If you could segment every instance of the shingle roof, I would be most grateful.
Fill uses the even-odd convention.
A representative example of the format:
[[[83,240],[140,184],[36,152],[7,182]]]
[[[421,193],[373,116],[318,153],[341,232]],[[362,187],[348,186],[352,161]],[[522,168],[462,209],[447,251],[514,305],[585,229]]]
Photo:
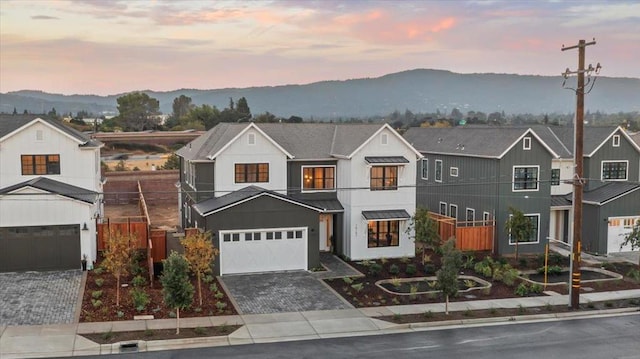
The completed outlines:
[[[0,139],[7,135],[24,126],[37,119],[39,119],[45,122],[67,134],[81,142],[81,146],[86,147],[98,147],[102,145],[100,141],[93,139],[86,135],[68,126],[64,125],[61,121],[49,119],[44,116],[42,117],[35,115],[12,115],[0,114]]]
[[[344,124],[322,123],[303,123],[299,124],[281,123],[254,123],[257,127],[296,159],[328,159],[334,156],[349,156],[361,145],[383,126],[382,124]],[[191,142],[176,152],[180,156],[188,160],[205,160],[219,151],[246,128],[250,125],[246,123],[221,123],[216,126],[200,137]]]
[[[55,194],[89,203],[94,203],[98,200],[99,194],[96,192],[79,187],[71,185],[48,178],[44,177],[38,177],[33,179],[0,189],[0,194],[7,194],[21,188],[30,187],[38,189]]]
[[[265,194],[273,197],[285,200],[301,205],[310,207],[321,212],[323,209],[303,201],[279,193],[255,186],[249,186],[244,188],[219,197],[208,199],[192,206],[199,213],[204,216],[233,205]]]
[[[404,135],[405,139],[419,151],[426,153],[434,153],[497,158],[501,155],[521,137],[527,130],[526,128],[502,127],[498,128],[494,127],[455,127],[453,128],[410,128]]]
[[[531,127],[541,138],[547,144],[562,158],[573,158],[574,134],[574,127],[550,126],[537,125]],[[612,126],[584,126],[584,139],[583,152],[586,157],[594,152],[604,141],[616,131],[618,127]]]
[[[640,184],[636,183],[626,182],[609,182],[604,185],[593,190],[589,191],[585,191],[583,197],[583,202],[586,202],[601,205],[615,198],[640,189]]]

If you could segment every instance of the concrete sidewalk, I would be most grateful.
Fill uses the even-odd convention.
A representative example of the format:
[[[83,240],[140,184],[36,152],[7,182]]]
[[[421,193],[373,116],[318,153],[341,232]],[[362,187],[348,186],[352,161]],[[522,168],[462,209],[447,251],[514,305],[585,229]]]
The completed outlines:
[[[401,314],[416,314],[428,312],[444,312],[444,303],[337,310],[191,318],[181,319],[181,327],[188,328],[221,325],[243,325],[229,336],[138,342],[138,351],[147,351],[298,340],[395,333],[443,327],[449,325],[460,325],[514,321],[511,317],[462,320],[398,325],[377,319],[378,316]],[[36,326],[0,326],[0,355],[1,359],[106,354],[121,352],[119,344],[99,345],[78,334],[113,331],[151,330],[175,328],[175,319],[88,323]],[[542,307],[548,305],[561,305],[569,303],[569,295],[551,295],[551,296],[455,302],[449,304],[449,311],[460,311],[497,308]],[[580,294],[581,303],[623,299],[640,298],[640,289],[633,290]],[[527,316],[514,320],[548,320],[559,318],[638,311],[638,308],[599,311],[573,312],[558,314],[546,314]]]

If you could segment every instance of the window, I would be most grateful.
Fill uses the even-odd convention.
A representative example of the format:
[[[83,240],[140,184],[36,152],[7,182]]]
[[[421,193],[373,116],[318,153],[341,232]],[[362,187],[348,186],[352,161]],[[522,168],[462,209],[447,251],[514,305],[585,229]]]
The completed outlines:
[[[612,146],[615,147],[620,147],[620,135],[614,135],[612,139]]]
[[[539,166],[523,167],[525,166],[514,166],[513,175],[513,191],[538,191],[538,174]]]
[[[490,225],[490,213],[485,211],[484,213],[483,211],[483,217],[484,225],[486,226]]]
[[[397,178],[398,166],[372,166],[370,172],[370,190],[397,190]]]
[[[255,145],[256,141],[256,137],[255,133],[249,133],[247,136],[247,140],[249,145]]]
[[[195,186],[196,174],[196,168],[195,163],[191,162],[188,162],[187,181],[190,185]]]
[[[248,163],[246,164],[235,164],[235,183],[248,183],[269,182],[269,163]]]
[[[449,216],[453,218],[457,219],[458,215],[458,206],[454,204],[450,204],[449,212]]]
[[[518,243],[527,243],[531,244],[539,242],[539,228],[540,214],[525,214],[525,217],[531,221],[533,228],[532,235],[528,238],[518,239]],[[515,237],[509,232],[509,244],[514,245],[516,241]]]
[[[398,220],[393,220],[391,221],[374,221],[368,222],[368,248],[380,247],[399,246],[399,229],[400,225]]]
[[[435,163],[435,181],[438,182],[442,182],[442,174],[443,164],[442,160],[436,160]]]
[[[523,142],[523,150],[531,150],[531,137],[524,137]]]
[[[44,140],[44,135],[42,130],[36,130],[36,141],[38,141],[39,142]]]
[[[475,209],[469,208],[467,208],[466,211],[466,220],[467,222],[471,222],[475,221]]]
[[[22,155],[21,158],[22,171],[22,175],[49,175],[60,174],[60,156],[56,154],[50,154],[48,155]]]
[[[447,214],[447,203],[443,202],[439,202],[439,214],[442,215],[446,216]]]
[[[627,180],[627,169],[628,161],[602,161],[602,180]]]
[[[247,241],[259,241],[261,238],[261,234],[260,232],[257,232],[253,233],[244,233],[244,240]]]
[[[458,168],[456,167],[450,167],[450,176],[453,177],[458,177]]]
[[[421,178],[425,180],[428,180],[428,159],[422,159],[421,163],[422,167],[422,173]]]
[[[302,167],[303,178],[302,181],[303,190],[331,190],[335,189],[335,166],[323,166],[319,167]]]
[[[388,134],[384,133],[382,133],[380,139],[381,137],[381,144],[383,145],[387,145],[388,143]]]
[[[551,185],[554,186],[558,186],[560,183],[560,169],[552,169],[551,172]]]

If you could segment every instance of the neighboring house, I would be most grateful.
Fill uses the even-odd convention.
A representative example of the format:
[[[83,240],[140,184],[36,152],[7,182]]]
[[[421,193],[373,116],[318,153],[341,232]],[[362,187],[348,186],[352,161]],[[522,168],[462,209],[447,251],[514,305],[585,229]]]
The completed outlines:
[[[221,123],[176,152],[181,159],[180,203],[182,227],[197,227],[212,232],[214,244],[221,252],[215,263],[215,273],[223,274],[302,269],[310,269],[320,266],[319,251],[332,251],[355,260],[388,257],[413,256],[415,251],[413,237],[407,232],[410,216],[415,212],[415,161],[422,156],[388,125],[289,124]]]
[[[549,210],[551,203],[551,176],[552,160],[560,157],[533,130],[523,128],[470,127],[449,128],[411,128],[403,135],[424,157],[418,167],[417,180],[417,204],[439,214],[455,218],[459,225],[472,226],[495,220],[494,249],[498,254],[514,254],[516,241],[505,228],[510,207],[520,210],[531,220],[536,232],[530,237],[518,242],[519,253],[538,253],[543,251],[549,229]]]
[[[102,215],[101,199],[102,187],[100,171],[100,149],[102,144],[57,121],[26,115],[0,115],[0,272],[36,270],[80,269],[82,255],[87,255],[89,261],[96,259],[96,233],[95,218]]]
[[[640,218],[640,146],[620,127],[592,127],[588,126],[584,128],[583,161],[583,177],[587,179],[584,185],[583,206],[583,226],[582,245],[585,251],[598,254],[604,254],[621,251],[620,245],[625,235],[631,228],[630,223]],[[533,128],[546,143],[561,156],[553,160],[553,169],[551,193],[553,196],[552,201],[549,237],[567,242],[572,238],[572,197],[574,131],[572,127],[555,127],[537,126]]]

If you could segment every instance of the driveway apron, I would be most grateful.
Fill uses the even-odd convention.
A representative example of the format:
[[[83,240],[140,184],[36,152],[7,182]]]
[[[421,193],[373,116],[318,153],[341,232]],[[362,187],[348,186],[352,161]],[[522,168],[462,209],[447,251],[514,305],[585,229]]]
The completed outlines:
[[[339,297],[323,283],[322,283],[309,272],[283,272],[222,276],[222,281],[236,303],[241,314],[259,314],[289,312],[339,309],[349,309],[353,307]]]
[[[27,272],[0,273],[0,325],[36,325],[73,323],[76,306],[82,278],[82,272],[78,270],[69,271]]]

